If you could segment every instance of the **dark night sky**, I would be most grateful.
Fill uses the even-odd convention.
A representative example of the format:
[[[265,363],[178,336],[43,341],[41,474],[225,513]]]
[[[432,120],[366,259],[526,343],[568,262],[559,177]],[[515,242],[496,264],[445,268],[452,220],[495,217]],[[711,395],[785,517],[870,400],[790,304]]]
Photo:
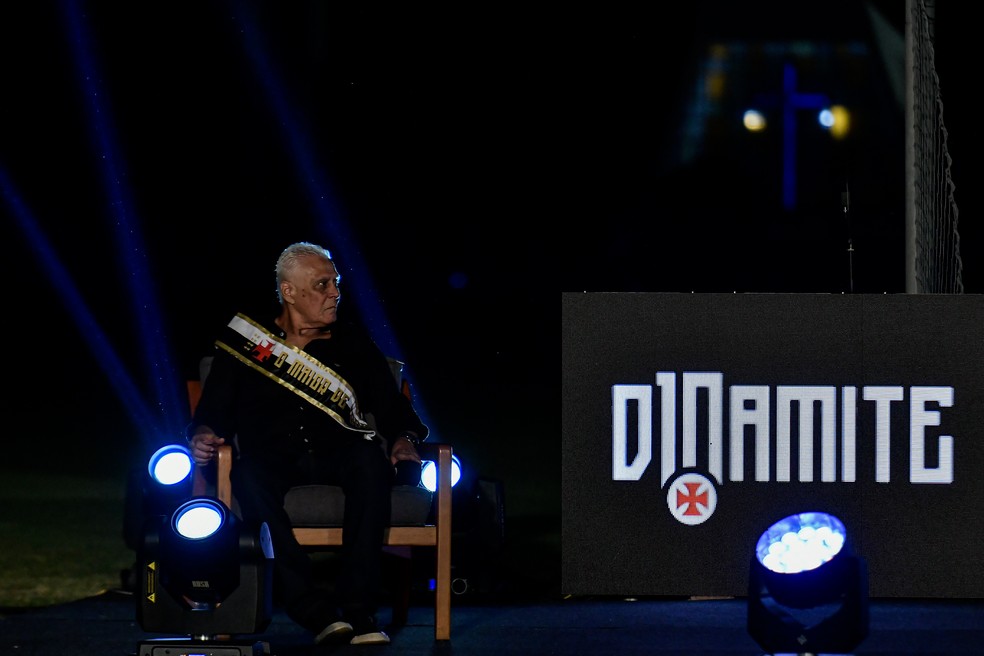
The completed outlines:
[[[694,85],[694,54],[701,39],[869,38],[857,11],[829,21],[773,14],[765,2],[751,17],[726,14],[714,2],[667,9],[422,8],[416,5],[336,7],[337,3],[336,2],[6,3],[0,16],[4,116],[0,162],[11,186],[134,378],[146,390],[143,351],[115,230],[122,210],[153,285],[137,304],[158,303],[177,373],[188,377],[217,330],[241,304],[273,292],[272,265],[281,248],[295,239],[319,241],[336,251],[350,299],[364,293],[380,299],[432,429],[490,477],[506,480],[506,498],[533,511],[559,504],[559,291],[579,290],[845,292],[846,267],[837,204],[843,178],[852,179],[858,246],[856,292],[904,292],[901,209],[902,134],[883,140],[899,117],[881,118],[880,79],[873,79],[868,135],[837,156],[844,175],[826,180],[813,206],[790,222],[739,161],[724,156],[677,168],[666,155],[679,145],[685,100]],[[12,395],[13,412],[41,435],[133,441],[131,420],[95,363],[80,329],[23,229],[7,220],[8,326],[26,329],[33,355]],[[938,60],[961,216],[966,292],[982,292],[980,202],[970,194],[977,140],[970,122],[972,85],[962,49],[967,10],[950,0],[938,9]],[[79,6],[96,96],[86,93],[64,8]],[[345,249],[336,241],[339,220],[352,229],[353,241]],[[902,2],[876,2],[901,26]],[[356,259],[372,271],[369,283],[351,274]],[[113,185],[104,182],[107,160],[117,168]]]

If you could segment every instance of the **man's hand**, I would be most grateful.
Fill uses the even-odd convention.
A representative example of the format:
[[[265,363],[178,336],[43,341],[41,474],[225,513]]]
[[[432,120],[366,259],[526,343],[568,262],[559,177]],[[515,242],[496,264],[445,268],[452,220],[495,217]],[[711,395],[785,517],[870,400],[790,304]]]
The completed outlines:
[[[405,437],[401,436],[394,443],[391,453],[391,464],[395,467],[397,463],[402,460],[408,460],[417,463],[421,463],[421,459],[413,443]]]
[[[192,458],[198,466],[204,466],[210,463],[216,456],[218,447],[225,443],[224,438],[218,437],[209,427],[201,426],[191,439],[190,443]]]

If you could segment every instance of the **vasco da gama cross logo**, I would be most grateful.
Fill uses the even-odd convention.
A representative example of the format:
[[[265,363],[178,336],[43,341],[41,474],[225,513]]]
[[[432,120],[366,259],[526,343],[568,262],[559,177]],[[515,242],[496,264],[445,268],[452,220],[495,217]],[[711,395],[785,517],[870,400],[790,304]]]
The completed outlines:
[[[667,490],[667,503],[670,513],[680,522],[687,525],[696,525],[702,523],[712,515],[717,505],[717,492],[713,483],[706,477],[698,473],[684,473],[674,480]]]

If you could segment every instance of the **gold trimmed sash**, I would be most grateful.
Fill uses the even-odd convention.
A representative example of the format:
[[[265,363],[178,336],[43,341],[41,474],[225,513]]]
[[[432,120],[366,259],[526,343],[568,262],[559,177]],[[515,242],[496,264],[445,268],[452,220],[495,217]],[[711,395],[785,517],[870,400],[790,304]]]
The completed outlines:
[[[355,393],[349,384],[334,371],[308,354],[289,345],[240,312],[227,325],[227,338],[216,340],[216,346],[228,352],[251,369],[260,373],[284,387],[292,391],[315,407],[327,413],[346,429],[363,433],[366,439],[372,439],[375,433],[361,415]]]

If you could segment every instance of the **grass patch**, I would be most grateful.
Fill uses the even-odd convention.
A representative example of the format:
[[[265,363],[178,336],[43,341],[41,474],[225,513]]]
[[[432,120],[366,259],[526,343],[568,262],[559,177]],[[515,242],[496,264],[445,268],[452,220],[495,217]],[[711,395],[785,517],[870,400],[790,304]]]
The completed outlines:
[[[90,597],[121,586],[120,570],[134,566],[135,555],[123,542],[124,482],[108,478],[85,478],[76,476],[3,471],[0,477],[0,608],[27,608],[47,606]]]

